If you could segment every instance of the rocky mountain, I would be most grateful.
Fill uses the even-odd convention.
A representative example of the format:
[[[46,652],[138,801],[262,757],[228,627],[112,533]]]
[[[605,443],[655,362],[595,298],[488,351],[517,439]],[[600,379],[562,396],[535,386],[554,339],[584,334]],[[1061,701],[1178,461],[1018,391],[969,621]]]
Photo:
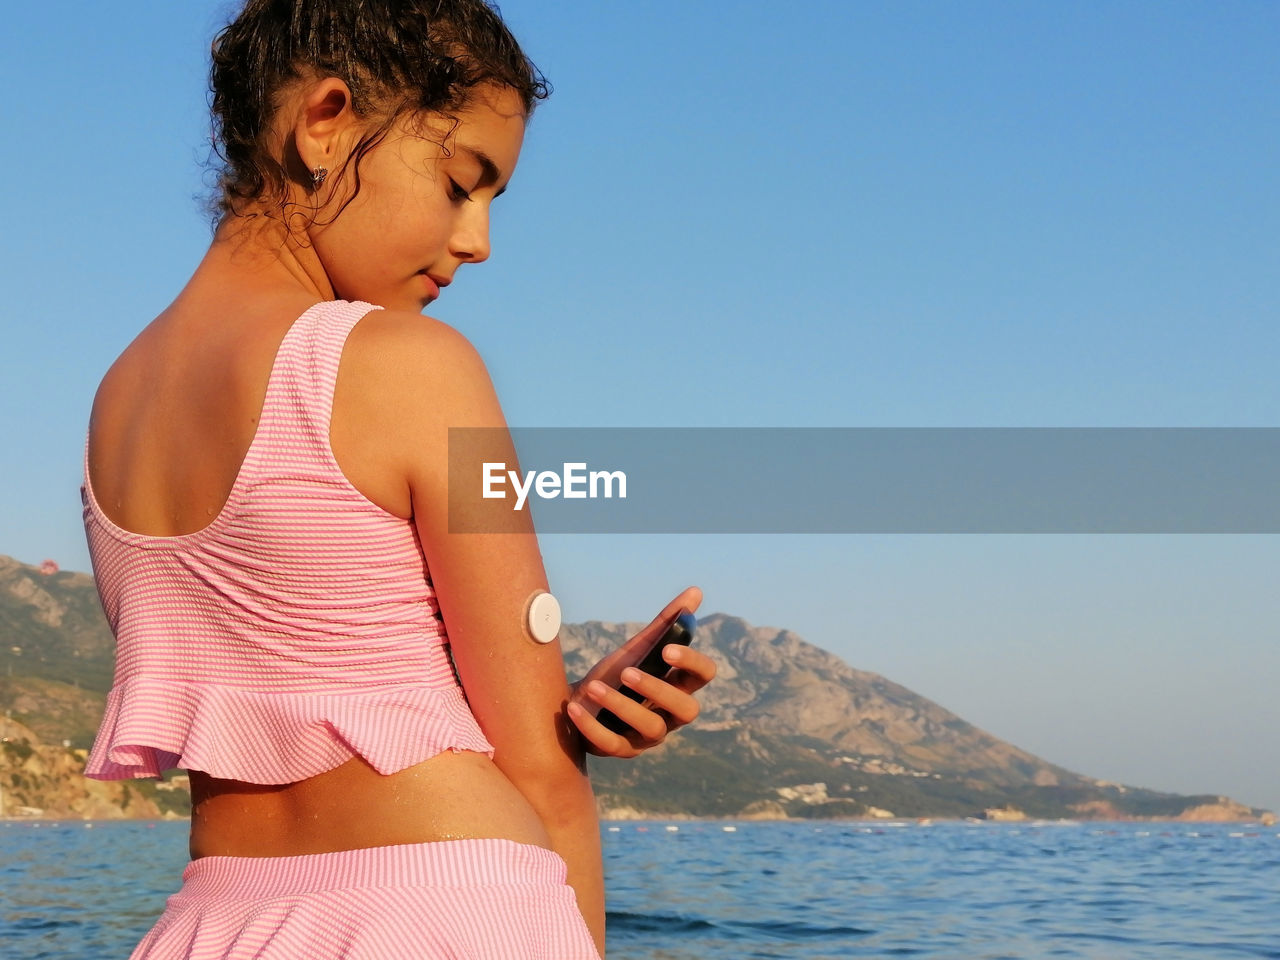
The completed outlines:
[[[30,729],[11,719],[0,718],[0,817],[30,816],[57,819],[97,819],[152,818],[181,814],[190,804],[175,794],[173,803],[157,803],[158,792],[168,785],[147,781],[102,782],[81,777],[87,751],[42,742]]]
[[[103,691],[109,688],[113,667],[113,647],[90,574],[59,571],[54,567],[32,567],[0,554],[0,665],[0,674],[43,678]]]
[[[934,703],[878,675],[856,669],[787,630],[754,626],[719,612],[700,619],[696,643],[718,663],[720,677],[701,696],[704,711],[698,723],[636,761],[591,761],[601,805],[612,815],[803,817],[947,816],[1120,818],[1169,817],[1244,819],[1263,814],[1216,796],[1186,797],[1101,782],[1051,764],[986,733]],[[43,570],[0,556],[0,708],[9,722],[0,739],[0,787],[29,807],[86,816],[85,783],[74,762],[90,745],[111,678],[113,644],[89,575]],[[576,677],[642,625],[590,622],[565,626],[561,634],[569,674]],[[143,782],[110,802],[127,806],[125,815],[156,815],[148,809],[181,813],[182,803],[166,785]]]
[[[698,722],[662,748],[631,762],[593,762],[593,779],[605,805],[622,814],[631,809],[669,814],[827,817],[838,816],[959,816],[1118,819],[1132,817],[1246,819],[1264,814],[1220,796],[1182,796],[1104,782],[1061,768],[994,737],[933,702],[877,674],[858,670],[788,630],[753,626],[738,618],[716,613],[699,620],[696,643],[718,663],[718,679],[702,694],[703,712]],[[643,625],[594,622],[567,626],[562,633],[570,675],[577,675]]]
[[[717,662],[720,679],[704,695],[703,730],[743,728],[818,741],[843,763],[866,772],[902,776],[967,777],[984,783],[1006,786],[1053,786],[1082,779],[993,737],[932,702],[876,674],[858,670],[787,630],[754,628],[741,619],[715,613],[699,621],[699,641]],[[596,657],[634,633],[638,625],[593,624],[567,627],[570,671],[585,669]]]

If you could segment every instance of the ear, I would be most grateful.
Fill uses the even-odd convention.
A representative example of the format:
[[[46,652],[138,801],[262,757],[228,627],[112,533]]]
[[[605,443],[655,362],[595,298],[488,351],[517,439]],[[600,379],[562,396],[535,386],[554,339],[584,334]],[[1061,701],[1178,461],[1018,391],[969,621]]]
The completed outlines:
[[[351,90],[344,81],[335,77],[328,77],[311,86],[302,103],[293,130],[296,151],[307,171],[319,167],[333,169],[340,165],[338,161],[346,156],[347,142],[353,134],[358,120],[352,108]]]

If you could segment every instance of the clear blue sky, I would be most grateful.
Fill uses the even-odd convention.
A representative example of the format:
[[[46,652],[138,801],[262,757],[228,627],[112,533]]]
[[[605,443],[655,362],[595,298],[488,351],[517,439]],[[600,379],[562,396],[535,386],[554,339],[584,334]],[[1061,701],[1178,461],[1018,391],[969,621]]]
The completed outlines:
[[[465,332],[485,355],[513,426],[1279,426],[1280,284],[1280,5],[1270,2],[950,3],[821,1],[794,8],[751,2],[510,2],[503,11],[557,90],[533,120],[519,172],[495,210],[493,260],[465,270],[433,311]],[[1162,789],[1218,793],[1280,810],[1278,538],[1258,536],[715,536],[546,536],[544,557],[569,619],[646,619],[687,582],[705,587],[705,608],[795,630],[858,667],[884,673],[1021,747],[1093,776]],[[5,299],[0,369],[0,553],[86,570],[77,491],[83,430],[94,387],[111,360],[184,283],[210,237],[197,197],[205,191],[207,44],[230,2],[144,0],[121,6],[51,0],[9,8],[0,46],[3,206],[0,257]]]

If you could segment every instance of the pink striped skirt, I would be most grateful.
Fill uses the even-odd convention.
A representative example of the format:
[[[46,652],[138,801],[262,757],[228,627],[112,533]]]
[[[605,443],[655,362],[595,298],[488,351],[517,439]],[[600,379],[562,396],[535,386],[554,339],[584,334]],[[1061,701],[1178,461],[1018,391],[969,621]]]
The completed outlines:
[[[600,960],[571,888],[567,885],[565,860],[548,849],[501,839],[470,839],[377,847],[285,857],[204,857],[190,862],[183,872],[183,887],[168,899],[164,913],[130,956],[130,960],[452,960]]]

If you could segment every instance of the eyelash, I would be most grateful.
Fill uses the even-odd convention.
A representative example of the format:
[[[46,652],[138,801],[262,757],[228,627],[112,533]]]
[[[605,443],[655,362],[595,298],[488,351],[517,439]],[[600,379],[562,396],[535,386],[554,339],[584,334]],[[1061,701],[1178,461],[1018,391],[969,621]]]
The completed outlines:
[[[462,188],[457,182],[450,178],[451,190],[451,195],[454,200],[459,201],[463,201],[470,200],[470,196],[469,192]]]

